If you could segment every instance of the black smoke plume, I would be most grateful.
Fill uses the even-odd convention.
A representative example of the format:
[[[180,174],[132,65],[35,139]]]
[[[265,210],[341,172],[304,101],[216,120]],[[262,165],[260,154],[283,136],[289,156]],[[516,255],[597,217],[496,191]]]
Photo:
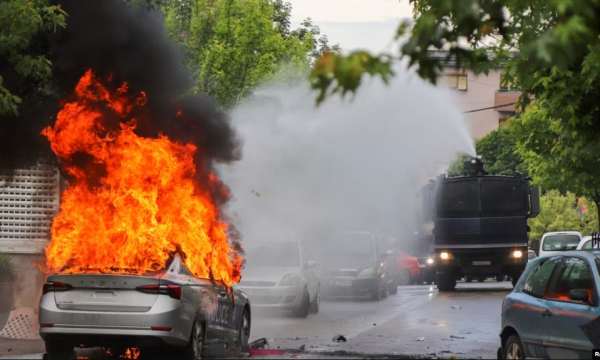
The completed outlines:
[[[226,188],[220,185],[208,184],[208,172],[213,171],[213,165],[219,162],[231,162],[241,158],[241,143],[231,125],[228,115],[221,111],[213,99],[195,95],[184,95],[193,84],[184,64],[184,59],[177,45],[169,39],[160,13],[129,6],[122,0],[61,0],[60,5],[67,13],[67,27],[56,32],[41,33],[36,40],[53,61],[53,93],[39,98],[33,97],[20,106],[20,117],[8,116],[0,117],[0,170],[31,165],[36,163],[40,157],[53,158],[48,140],[39,133],[47,126],[52,125],[59,110],[61,99],[68,99],[79,79],[89,69],[93,69],[98,78],[107,79],[110,75],[112,80],[104,85],[117,87],[124,82],[128,83],[130,94],[145,92],[148,100],[142,112],[134,115],[139,119],[136,134],[146,137],[157,137],[160,132],[174,140],[184,143],[192,142],[199,147],[196,157],[198,179],[204,187],[212,186],[215,201],[222,205],[227,201]],[[77,161],[90,161],[89,157],[81,156]],[[3,85],[11,86],[10,75]]]

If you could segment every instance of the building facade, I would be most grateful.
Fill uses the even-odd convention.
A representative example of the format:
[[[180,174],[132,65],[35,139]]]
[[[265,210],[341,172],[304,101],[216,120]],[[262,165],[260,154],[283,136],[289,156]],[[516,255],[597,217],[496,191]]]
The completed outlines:
[[[510,105],[498,107],[500,105],[515,103],[522,93],[500,86],[502,68],[490,71],[488,75],[483,74],[477,75],[470,71],[465,71],[459,68],[451,61],[447,61],[443,73],[443,77],[439,80],[439,84],[455,91],[457,102],[465,113],[465,118],[470,126],[472,135],[476,140],[483,137],[500,126],[510,117],[515,115],[515,105]],[[443,51],[431,51],[432,57],[444,59],[448,58],[448,53]]]

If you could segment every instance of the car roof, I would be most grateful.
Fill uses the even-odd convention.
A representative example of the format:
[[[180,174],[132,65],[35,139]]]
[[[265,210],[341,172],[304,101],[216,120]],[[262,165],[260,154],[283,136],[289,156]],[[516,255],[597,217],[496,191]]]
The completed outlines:
[[[543,234],[543,238],[544,237],[552,235],[579,235],[581,238],[582,234],[580,232],[576,231],[556,231],[554,232],[547,232]]]
[[[574,250],[568,251],[556,252],[536,258],[536,260],[541,259],[557,256],[574,256],[574,255],[586,258],[591,261],[593,261],[600,258],[600,249],[591,249],[589,250]]]

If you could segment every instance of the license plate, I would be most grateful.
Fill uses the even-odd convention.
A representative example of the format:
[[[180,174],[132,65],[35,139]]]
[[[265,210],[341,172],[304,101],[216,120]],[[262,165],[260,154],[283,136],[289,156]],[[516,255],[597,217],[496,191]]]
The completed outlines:
[[[491,265],[491,261],[473,261],[473,265]]]
[[[333,280],[329,282],[330,285],[335,286],[352,286],[352,281],[350,280]]]
[[[271,295],[271,292],[269,290],[257,289],[249,289],[245,292],[250,296],[266,296]]]

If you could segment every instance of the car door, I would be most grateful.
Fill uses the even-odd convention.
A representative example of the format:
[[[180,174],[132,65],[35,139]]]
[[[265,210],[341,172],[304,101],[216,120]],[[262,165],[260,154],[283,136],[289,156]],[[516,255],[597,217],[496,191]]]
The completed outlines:
[[[573,256],[566,256],[560,265],[547,300],[547,306],[550,312],[544,319],[542,327],[544,334],[544,347],[549,358],[554,359],[579,358],[589,358],[594,346],[580,327],[594,320],[598,315],[598,293],[595,285],[593,268],[585,257]],[[576,289],[583,289],[587,291],[591,303],[571,300],[569,296],[570,291]]]
[[[555,271],[563,256],[554,256],[554,257],[542,259],[533,265],[534,267],[527,275],[520,288],[508,295],[503,306],[503,326],[513,328],[517,331],[528,357],[543,357],[543,340],[542,327],[544,319],[542,315],[547,311],[546,299],[550,286],[550,282]]]
[[[211,289],[213,302],[208,304],[209,307],[212,307],[208,313],[207,323],[209,327],[208,331],[212,333],[211,338],[229,339],[233,338],[237,335],[238,321],[238,317],[236,312],[236,308],[232,294],[228,292],[226,287],[222,285],[213,285]]]

